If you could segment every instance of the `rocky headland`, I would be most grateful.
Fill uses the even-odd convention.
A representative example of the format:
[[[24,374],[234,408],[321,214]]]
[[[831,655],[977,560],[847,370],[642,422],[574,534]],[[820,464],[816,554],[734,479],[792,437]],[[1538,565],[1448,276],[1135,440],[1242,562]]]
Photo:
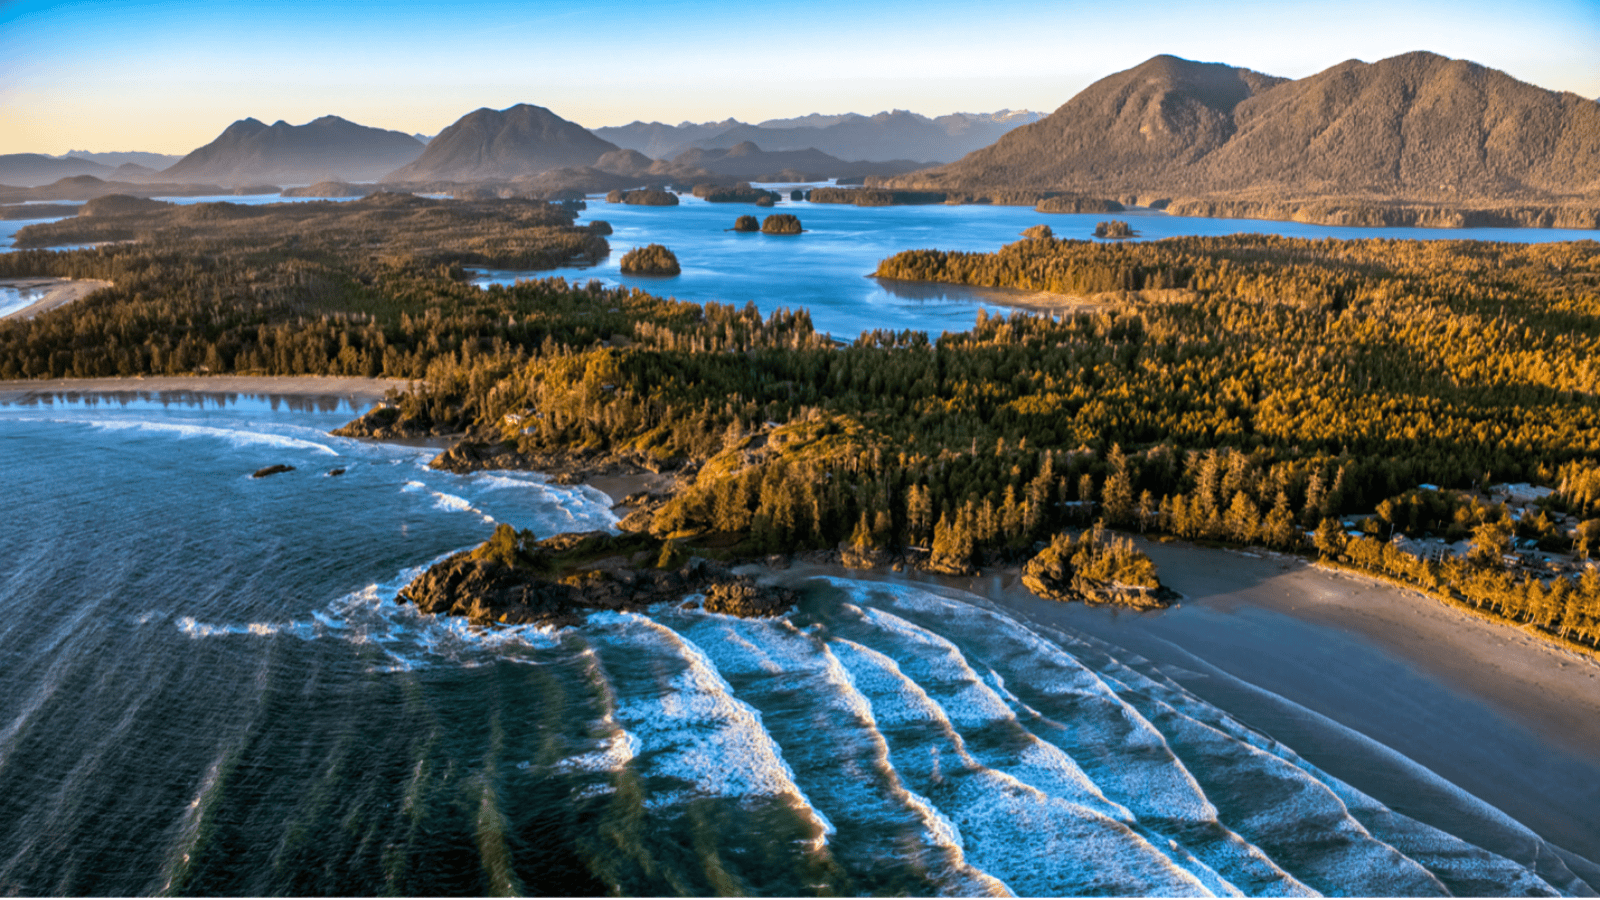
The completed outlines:
[[[698,606],[712,612],[751,617],[778,615],[792,607],[796,598],[792,591],[758,582],[705,559],[688,556],[673,543],[640,533],[610,534],[602,531],[563,534],[541,540],[502,523],[484,545],[442,560],[400,591],[398,598],[425,613],[462,616],[476,624],[579,625],[585,612],[594,610],[639,611],[663,603]]]

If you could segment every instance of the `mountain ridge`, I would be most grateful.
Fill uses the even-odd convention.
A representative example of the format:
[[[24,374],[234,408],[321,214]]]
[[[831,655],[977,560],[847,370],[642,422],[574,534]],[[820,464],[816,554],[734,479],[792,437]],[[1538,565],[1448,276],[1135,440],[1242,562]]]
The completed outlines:
[[[384,183],[443,181],[461,182],[507,180],[558,168],[590,166],[606,153],[622,149],[544,108],[524,103],[501,110],[481,108],[463,116],[432,139],[415,159],[381,176]]]
[[[1290,80],[1220,63],[1203,63],[1162,55],[1093,83],[1042,120],[1014,129],[990,146],[943,167],[872,182],[891,189],[1021,189],[1079,191],[1117,197],[1214,197],[1271,199],[1343,197],[1436,202],[1557,202],[1600,195],[1600,105],[1574,94],[1549,91],[1473,62],[1418,51],[1370,63],[1352,59],[1302,79]]]
[[[230,124],[216,139],[190,153],[158,174],[164,179],[175,181],[210,181],[226,184],[267,181],[308,183],[327,180],[370,181],[418,157],[424,145],[411,136],[398,132],[364,126],[327,114],[298,127],[279,120],[270,126],[250,116]]]

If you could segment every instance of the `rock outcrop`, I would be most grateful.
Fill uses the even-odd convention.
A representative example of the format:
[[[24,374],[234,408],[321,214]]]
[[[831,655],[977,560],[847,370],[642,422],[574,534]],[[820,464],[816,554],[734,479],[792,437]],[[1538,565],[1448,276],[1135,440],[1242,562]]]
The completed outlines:
[[[642,534],[614,535],[601,531],[563,534],[539,542],[502,524],[488,542],[473,551],[456,554],[434,565],[399,592],[398,599],[413,604],[424,613],[462,616],[475,623],[576,625],[589,610],[638,611],[660,603],[701,603],[708,611],[748,617],[778,615],[796,603],[792,591],[764,584],[697,557],[667,569],[660,563],[675,563],[671,545]]]

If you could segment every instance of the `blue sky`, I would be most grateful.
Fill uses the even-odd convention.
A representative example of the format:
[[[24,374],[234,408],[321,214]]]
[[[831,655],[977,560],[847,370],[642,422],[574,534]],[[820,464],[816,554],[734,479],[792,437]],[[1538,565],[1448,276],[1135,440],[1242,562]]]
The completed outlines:
[[[432,135],[472,109],[531,102],[588,127],[647,121],[743,120],[902,108],[930,115],[1009,108],[1053,110],[1089,83],[1160,53],[1243,66],[1281,76],[1302,78],[1352,57],[1371,61],[1420,48],[1482,63],[1541,86],[1600,98],[1600,0],[1276,2],[1085,2],[826,0],[780,5],[720,2],[308,2],[0,0],[0,153],[130,150],[186,153],[244,116],[296,124],[330,113],[369,125]]]

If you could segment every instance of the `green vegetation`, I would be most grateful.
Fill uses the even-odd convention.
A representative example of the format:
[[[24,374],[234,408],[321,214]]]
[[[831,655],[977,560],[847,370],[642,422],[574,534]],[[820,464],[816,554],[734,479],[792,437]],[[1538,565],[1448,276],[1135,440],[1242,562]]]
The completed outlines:
[[[799,218],[791,214],[774,214],[766,217],[762,223],[761,230],[764,234],[779,235],[796,235],[802,233],[802,227]]]
[[[713,203],[749,203],[769,206],[782,197],[777,192],[752,187],[749,183],[741,182],[731,187],[706,183],[696,184],[692,190],[692,195]]]
[[[1117,201],[1100,198],[1064,194],[1046,197],[1035,204],[1035,211],[1043,213],[1074,214],[1091,213],[1118,212],[1124,209],[1123,204]]]
[[[1024,566],[1021,581],[1038,596],[1061,600],[1082,600],[1098,603],[1113,602],[1143,607],[1166,606],[1154,564],[1147,555],[1137,550],[1129,539],[1112,537],[1098,523],[1075,539],[1069,534],[1060,533]]]
[[[562,207],[522,200],[456,201],[380,194],[341,203],[291,203],[249,207],[225,203],[167,206],[132,215],[92,215],[24,228],[18,239],[23,246],[128,241],[72,251],[22,250],[0,256],[0,276],[47,276],[104,279],[115,285],[87,299],[31,319],[0,321],[0,378],[47,378],[189,373],[308,374],[424,378],[439,360],[469,360],[482,352],[555,340],[589,339],[596,329],[626,330],[620,321],[573,319],[570,309],[591,300],[550,285],[481,290],[468,282],[464,267],[539,268],[604,259],[610,250],[604,238],[571,225],[572,213]]]
[[[1134,237],[1136,232],[1125,221],[1117,220],[1098,222],[1093,233],[1093,237],[1105,239],[1122,239]]]
[[[625,253],[620,262],[620,269],[625,274],[674,276],[680,274],[680,267],[676,256],[667,248],[658,244],[650,244],[642,248],[634,248]]]
[[[635,190],[614,190],[608,193],[606,198],[608,202],[632,205],[661,206],[676,206],[680,204],[678,196],[670,191],[658,189],[639,189]]]
[[[857,560],[895,560],[951,571],[1041,557],[1035,573],[1082,595],[1073,578],[1139,587],[1137,558],[1117,549],[1084,559],[1060,534],[1093,525],[1321,553],[1590,647],[1600,638],[1600,576],[1567,577],[1514,561],[1515,541],[1592,557],[1600,540],[1600,248],[1593,242],[1527,245],[1468,242],[1309,241],[1252,235],[1109,245],[1037,235],[989,255],[914,251],[884,261],[878,275],[1103,295],[1102,309],[1086,314],[985,316],[964,334],[867,332],[846,346],[814,332],[806,313],[683,303],[555,279],[478,290],[460,267],[526,256],[553,259],[604,240],[570,223],[571,211],[527,201],[457,202],[376,196],[344,204],[172,209],[38,226],[73,241],[120,233],[137,242],[64,252],[24,251],[0,257],[5,274],[109,278],[117,287],[30,320],[0,322],[0,373],[12,378],[194,371],[379,375],[426,379],[374,427],[470,432],[442,464],[621,465],[678,473],[679,487],[628,522],[679,554],[730,559],[803,549],[846,550]],[[1480,488],[1509,480],[1550,485],[1556,492],[1516,516]],[[1430,536],[1479,544],[1472,556],[1424,562],[1387,541]]]
[[[739,232],[756,232],[761,230],[761,224],[754,216],[748,215],[741,215],[736,220],[732,230]]]

